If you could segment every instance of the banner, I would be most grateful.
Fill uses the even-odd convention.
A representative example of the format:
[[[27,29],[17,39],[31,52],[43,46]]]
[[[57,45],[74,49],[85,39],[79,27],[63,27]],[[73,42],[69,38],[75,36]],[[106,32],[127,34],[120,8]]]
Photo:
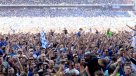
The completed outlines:
[[[42,32],[41,30],[40,37],[41,47],[43,48],[47,48],[49,44],[46,38],[45,39],[46,35],[43,30]]]

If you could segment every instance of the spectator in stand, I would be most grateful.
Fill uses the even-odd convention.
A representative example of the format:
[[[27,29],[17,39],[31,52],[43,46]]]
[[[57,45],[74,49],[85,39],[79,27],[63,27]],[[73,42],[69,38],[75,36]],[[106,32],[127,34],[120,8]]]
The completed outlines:
[[[40,38],[40,34],[28,34],[30,33],[25,34],[21,33],[19,34],[15,34],[1,35],[1,40],[0,42],[6,41],[7,43],[6,45],[2,45],[0,48],[0,65],[1,69],[0,74],[2,76],[19,76],[17,75],[24,76],[68,76],[105,76],[123,76],[127,75],[134,76],[136,72],[135,66],[136,58],[136,54],[133,47],[130,46],[131,42],[129,39],[131,37],[130,33],[124,32],[124,31],[117,33],[111,34],[113,35],[109,37],[103,33],[102,33],[98,30],[96,30],[96,33],[84,32],[85,31],[81,28],[82,30],[78,31],[80,32],[80,37],[75,33],[70,33],[70,31],[66,29],[61,33],[52,32],[47,32],[45,36],[46,40],[49,42],[49,46],[46,48],[41,47]]]

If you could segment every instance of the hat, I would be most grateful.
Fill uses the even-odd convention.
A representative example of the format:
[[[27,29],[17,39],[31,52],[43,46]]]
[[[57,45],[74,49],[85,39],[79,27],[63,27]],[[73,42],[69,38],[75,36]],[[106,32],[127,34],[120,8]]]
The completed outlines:
[[[85,52],[85,55],[90,55],[91,53],[92,52],[89,51]]]

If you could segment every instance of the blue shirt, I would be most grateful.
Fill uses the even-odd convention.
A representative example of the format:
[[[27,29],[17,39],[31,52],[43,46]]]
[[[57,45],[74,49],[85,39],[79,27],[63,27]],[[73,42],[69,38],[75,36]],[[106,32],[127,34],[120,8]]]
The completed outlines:
[[[28,75],[29,76],[33,76],[32,70],[29,68]]]
[[[9,53],[8,55],[12,57],[16,55],[14,52]]]
[[[81,35],[80,30],[77,34],[78,37],[82,36]]]
[[[3,50],[0,50],[0,55],[3,55]]]
[[[0,41],[0,47],[4,46],[3,45],[2,41],[1,43]]]
[[[38,56],[40,55],[41,51],[35,51],[32,53]]]
[[[5,46],[8,44],[6,41],[1,41],[0,43],[0,47]]]
[[[17,45],[13,45],[13,49],[16,50],[20,49],[19,48],[19,46]]]

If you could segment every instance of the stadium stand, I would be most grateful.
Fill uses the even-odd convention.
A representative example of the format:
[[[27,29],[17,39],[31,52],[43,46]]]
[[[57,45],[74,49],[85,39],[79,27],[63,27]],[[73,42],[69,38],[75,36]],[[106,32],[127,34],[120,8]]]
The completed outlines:
[[[115,4],[130,4],[133,2],[130,0],[1,0],[0,3],[1,4],[106,4],[110,3]]]

